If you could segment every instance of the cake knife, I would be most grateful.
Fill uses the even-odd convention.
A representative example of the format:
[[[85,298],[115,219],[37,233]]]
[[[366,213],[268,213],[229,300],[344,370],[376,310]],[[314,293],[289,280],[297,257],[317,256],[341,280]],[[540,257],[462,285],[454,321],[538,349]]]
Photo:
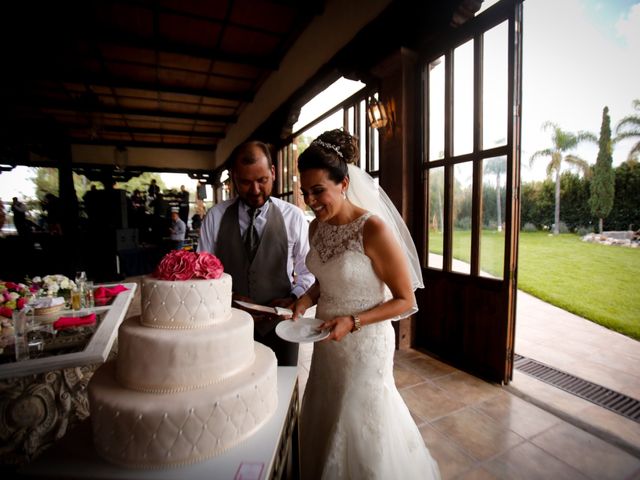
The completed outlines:
[[[293,311],[291,309],[280,307],[274,307],[266,306],[238,300],[233,300],[236,304],[245,308],[251,310],[269,313],[279,316],[288,315],[292,315]]]

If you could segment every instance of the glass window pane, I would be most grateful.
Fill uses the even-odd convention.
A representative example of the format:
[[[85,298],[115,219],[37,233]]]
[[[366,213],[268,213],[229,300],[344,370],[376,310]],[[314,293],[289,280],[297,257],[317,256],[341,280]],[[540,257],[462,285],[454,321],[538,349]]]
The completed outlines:
[[[505,22],[484,33],[483,91],[483,150],[506,144],[508,114],[508,23]]]
[[[317,95],[302,107],[298,119],[292,128],[292,132],[296,132],[310,123],[315,119],[366,86],[363,82],[346,79],[342,77]],[[342,127],[342,119],[339,126]]]
[[[371,129],[372,135],[371,133],[371,138],[372,148],[371,153],[372,157],[370,163],[370,171],[375,171],[379,170],[379,135],[380,135],[377,129]]]
[[[343,128],[343,110],[339,110],[334,113],[309,129],[300,132],[299,136],[310,138],[309,143],[314,139],[324,132],[328,130]]]
[[[506,190],[505,183],[507,162],[505,156],[492,158],[483,160],[482,214],[481,223],[482,227],[480,243],[480,276],[503,279],[505,242],[504,229],[504,217],[506,201]]]
[[[369,127],[367,122],[366,115],[366,103],[364,99],[360,103],[359,113],[360,113],[359,117],[360,127],[359,138],[360,160],[360,167],[366,169],[366,162],[368,155],[366,144],[366,138],[367,132],[374,130]]]
[[[453,223],[452,242],[453,256],[452,271],[464,273],[470,273],[472,206],[473,162],[466,162],[454,165],[453,210]]]
[[[428,131],[429,145],[428,160],[436,160],[444,158],[444,142],[445,112],[445,57],[443,56],[428,64],[429,111]]]
[[[347,113],[348,118],[347,125],[347,131],[353,135],[357,135],[357,133],[355,130],[355,119],[354,115],[355,113],[355,109],[353,106],[348,108]]]
[[[427,262],[428,267],[433,268],[442,269],[443,263],[443,241],[444,219],[444,167],[440,167],[429,170],[429,189],[428,196],[429,200],[428,217],[428,231],[427,231],[429,251]]]
[[[453,99],[454,111],[453,115],[454,129],[453,133],[454,155],[460,155],[473,152],[473,117],[474,85],[473,78],[474,54],[473,50],[475,41],[471,40],[466,43],[458,47],[454,50],[453,73]]]

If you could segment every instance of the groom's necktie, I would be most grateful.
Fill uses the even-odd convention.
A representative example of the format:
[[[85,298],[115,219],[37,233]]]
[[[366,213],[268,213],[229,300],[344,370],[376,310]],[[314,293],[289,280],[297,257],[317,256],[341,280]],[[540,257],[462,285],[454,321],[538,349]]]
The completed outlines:
[[[249,225],[245,233],[244,241],[247,253],[249,257],[250,263],[254,258],[258,247],[259,241],[258,234],[257,230],[255,226],[255,220],[256,216],[260,213],[260,209],[249,208],[248,213],[250,221],[249,220]]]

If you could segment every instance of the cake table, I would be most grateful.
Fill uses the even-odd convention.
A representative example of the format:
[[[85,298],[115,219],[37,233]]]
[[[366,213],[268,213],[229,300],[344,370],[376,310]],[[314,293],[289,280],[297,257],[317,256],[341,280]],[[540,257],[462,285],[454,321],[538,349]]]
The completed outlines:
[[[137,288],[137,283],[122,283],[128,289],[120,293],[104,305],[77,311],[61,311],[51,316],[35,317],[35,323],[42,329],[42,340],[39,350],[31,351],[29,359],[16,362],[13,350],[7,351],[0,358],[0,386],[3,392],[0,402],[0,409],[3,413],[0,419],[0,436],[10,440],[4,447],[0,459],[3,464],[21,465],[30,461],[67,433],[68,428],[89,416],[86,386],[96,368],[108,359],[117,335],[119,326],[125,317]],[[60,316],[83,316],[96,313],[96,323],[92,326],[66,330],[53,334],[50,324]]]
[[[120,467],[103,460],[93,449],[90,419],[85,420],[36,460],[19,470],[19,474],[32,478],[99,479],[167,479],[248,480],[287,479],[298,478],[297,424],[299,404],[296,367],[278,367],[278,407],[271,419],[253,435],[239,445],[211,459],[183,467],[154,469],[132,469]]]

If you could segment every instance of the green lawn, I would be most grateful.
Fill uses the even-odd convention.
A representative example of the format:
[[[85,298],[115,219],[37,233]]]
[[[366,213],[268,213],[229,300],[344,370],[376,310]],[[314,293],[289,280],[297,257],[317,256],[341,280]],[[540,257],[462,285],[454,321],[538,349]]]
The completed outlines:
[[[544,232],[520,233],[518,288],[552,304],[640,341],[640,249],[600,245],[582,242],[578,236],[572,234],[550,235]],[[504,236],[496,232],[482,231],[481,269],[495,275],[502,271],[502,253],[504,246]],[[469,262],[470,240],[470,231],[455,231],[454,236],[454,258]],[[430,232],[432,240],[439,240]]]

